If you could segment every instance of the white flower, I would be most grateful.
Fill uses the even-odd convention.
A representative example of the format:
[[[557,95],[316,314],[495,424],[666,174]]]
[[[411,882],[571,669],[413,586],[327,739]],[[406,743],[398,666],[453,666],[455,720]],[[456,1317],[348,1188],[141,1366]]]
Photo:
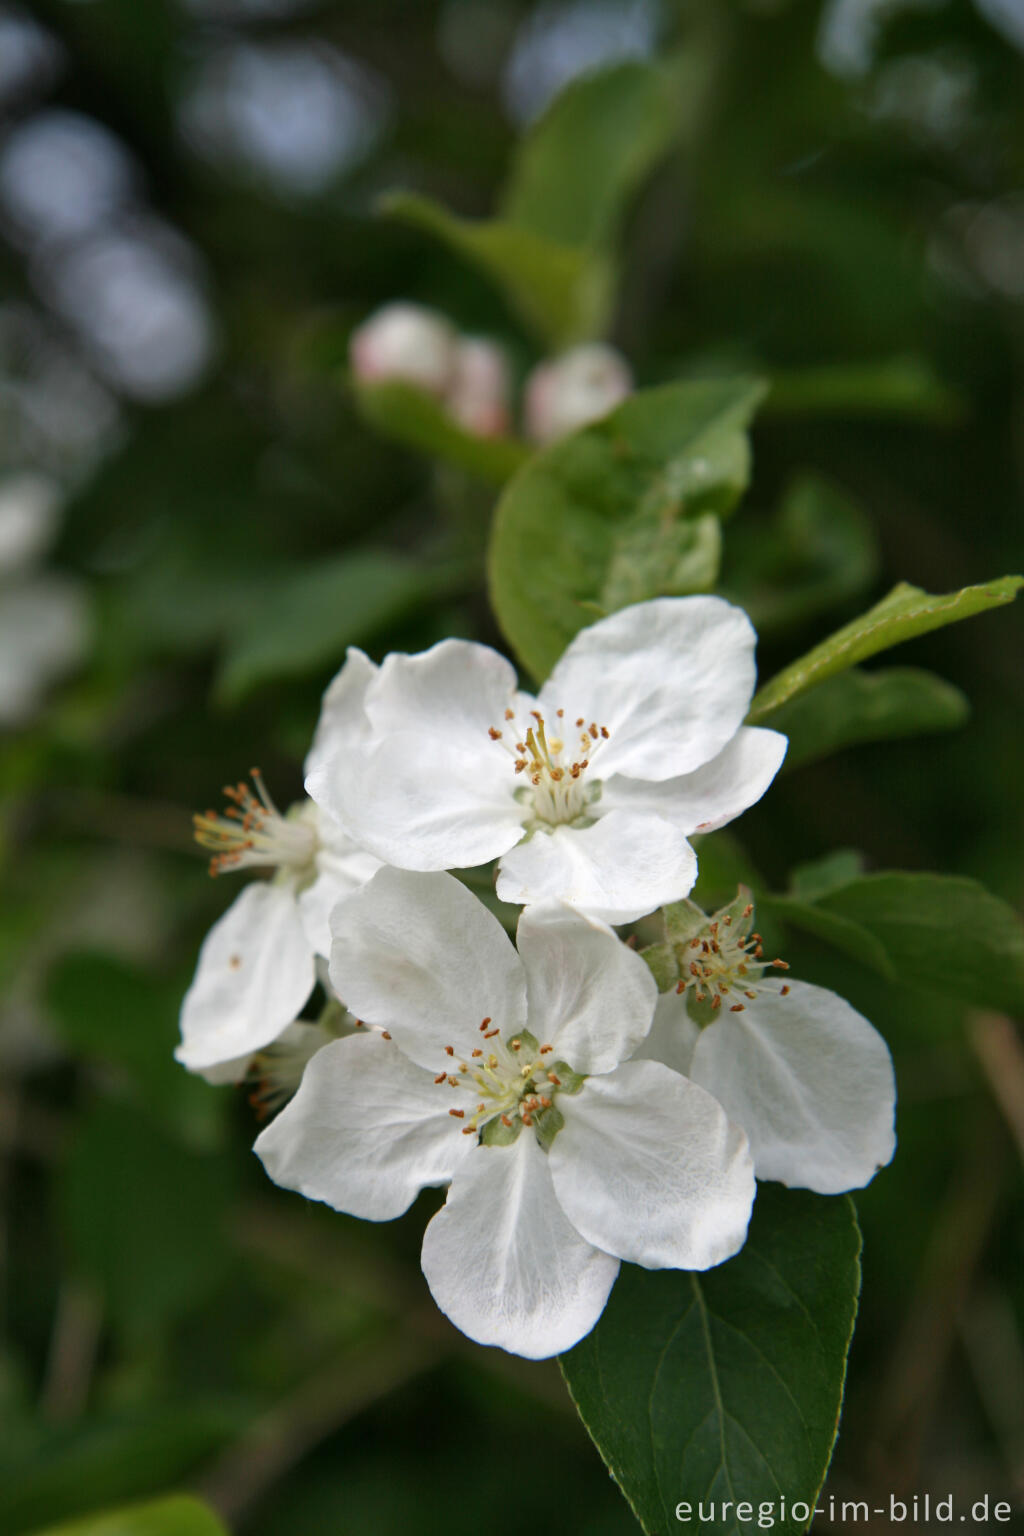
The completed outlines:
[[[484,338],[462,337],[456,349],[454,375],[445,401],[453,417],[468,432],[479,437],[496,437],[507,432],[510,424],[509,409],[510,382],[507,359],[501,348]]]
[[[517,954],[495,918],[455,878],[384,869],[333,913],[332,978],[342,979],[351,1008],[381,1032],[339,1040],[314,1055],[295,1098],[260,1136],[255,1147],[274,1181],[361,1218],[384,1221],[401,1215],[422,1187],[450,1184],[446,1204],[427,1226],[422,1265],[437,1305],[471,1338],[537,1359],[568,1349],[591,1329],[602,1311],[622,1259],[651,1268],[707,1268],[731,1256],[743,1243],[755,1184],[746,1142],[710,1096],[658,1062],[627,1060],[649,1028],[657,988],[643,963],[605,927],[555,903],[529,909],[520,917]]]
[[[274,869],[273,879],[248,885],[210,931],[203,943],[195,976],[183,1003],[177,1059],[193,1072],[216,1070],[219,1079],[241,1080],[254,1053],[276,1039],[296,1019],[314,986],[316,956],[327,956],[331,942],[327,916],[337,900],[357,888],[379,868],[378,859],[356,847],[331,818],[308,800],[282,814],[273,803],[257,770],[252,771],[253,789],[243,782],[224,790],[230,804],[223,816],[211,811],[194,818],[197,839],[212,852],[212,873],[255,867]],[[358,728],[362,694],[375,669],[359,651],[351,651],[347,663],[325,694],[319,726],[306,765],[308,771],[345,741],[349,727]]]
[[[536,699],[517,691],[515,672],[507,659],[479,644],[447,639],[419,656],[390,655],[364,689],[363,742],[333,761],[325,751],[306,781],[307,792],[363,845],[392,866],[428,871],[471,867],[500,856],[498,895],[513,904],[560,899],[610,923],[626,923],[689,892],[696,876],[696,859],[686,835],[724,825],[761,797],[779,768],[787,742],[776,732],[742,726],[755,682],[753,629],[743,612],[715,596],[655,599],[617,612],[576,635]]]
[[[552,360],[537,365],[527,378],[524,395],[524,424],[527,435],[537,443],[548,444],[605,415],[633,391],[633,378],[628,362],[618,351],[602,342],[577,347]]]
[[[444,317],[429,309],[412,303],[396,302],[380,308],[354,331],[350,340],[350,360],[356,379],[371,384],[394,380],[407,382],[440,397],[445,396],[455,377],[457,354],[457,333]]]
[[[79,584],[55,573],[35,574],[33,569],[51,542],[59,519],[60,492],[55,483],[44,476],[26,473],[0,481],[0,726],[17,724],[32,714],[47,686],[80,659],[88,644],[89,620],[86,597]]]
[[[779,978],[783,961],[765,961],[759,936],[750,932],[754,908],[742,898],[710,919],[692,907],[692,936],[679,946],[684,980],[659,998],[652,1030],[637,1055],[666,1064],[706,1089],[748,1136],[757,1176],[829,1195],[864,1186],[894,1155],[895,1082],[889,1049],[874,1027],[837,994],[816,985]]]

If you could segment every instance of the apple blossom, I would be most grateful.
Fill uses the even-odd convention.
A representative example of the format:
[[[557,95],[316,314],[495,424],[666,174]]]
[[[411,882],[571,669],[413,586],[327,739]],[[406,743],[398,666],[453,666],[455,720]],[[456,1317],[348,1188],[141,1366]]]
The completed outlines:
[[[709,918],[689,901],[667,913],[680,980],[659,999],[651,1032],[636,1054],[669,1065],[709,1091],[749,1137],[757,1176],[829,1195],[864,1186],[894,1155],[895,1082],[889,1049],[874,1027],[839,996],[825,988],[779,976],[789,968],[780,960],[766,960],[759,934],[752,932],[753,906],[744,890],[734,902]]]
[[[328,913],[337,900],[363,883],[379,867],[376,858],[355,846],[329,815],[307,799],[282,814],[272,800],[257,769],[252,772],[252,788],[243,782],[225,789],[228,805],[223,815],[211,810],[194,818],[197,840],[211,852],[211,873],[260,867],[274,871],[272,878],[249,884],[211,929],[202,946],[195,976],[182,1005],[182,1040],[175,1055],[188,1069],[240,1081],[254,1053],[273,1042],[298,1016],[314,987],[316,958],[329,953]],[[308,770],[345,741],[349,727],[357,728],[361,696],[374,669],[362,653],[355,650],[326,692],[314,742],[305,764]]]
[[[454,374],[446,399],[449,410],[454,418],[467,432],[479,437],[496,437],[507,432],[510,424],[509,403],[510,385],[507,359],[501,348],[484,338],[462,337],[456,348]]]
[[[485,645],[449,639],[418,655],[390,655],[364,686],[359,751],[324,752],[305,783],[310,797],[386,864],[426,871],[470,867],[499,857],[498,896],[514,904],[560,899],[610,923],[625,923],[687,894],[696,877],[696,859],[687,835],[724,825],[760,798],[778,770],[787,743],[781,734],[742,725],[754,686],[754,631],[742,611],[715,596],[656,599],[621,610],[576,635],[535,699],[518,691],[512,664]]]
[[[457,333],[445,318],[431,309],[407,302],[395,302],[378,309],[354,331],[350,340],[350,358],[353,372],[359,381],[370,384],[394,380],[405,381],[440,397],[444,396],[456,377]]]
[[[454,877],[384,869],[333,910],[331,972],[360,1016],[380,1032],[335,1041],[312,1056],[295,1097],[258,1139],[255,1148],[274,1181],[365,1220],[389,1220],[403,1213],[423,1186],[450,1185],[445,1205],[428,1224],[422,1250],[423,1269],[438,1306],[471,1338],[537,1359],[568,1349],[588,1332],[601,1314],[622,1259],[650,1268],[705,1269],[729,1257],[743,1244],[755,1185],[747,1144],[710,1095],[659,1062],[628,1060],[649,1030],[657,989],[644,963],[605,926],[555,902],[528,909],[520,916],[517,953],[495,917]]]
[[[633,391],[633,378],[628,362],[617,350],[603,343],[589,343],[536,366],[527,378],[524,393],[524,425],[527,436],[541,445],[552,442],[605,415]]]

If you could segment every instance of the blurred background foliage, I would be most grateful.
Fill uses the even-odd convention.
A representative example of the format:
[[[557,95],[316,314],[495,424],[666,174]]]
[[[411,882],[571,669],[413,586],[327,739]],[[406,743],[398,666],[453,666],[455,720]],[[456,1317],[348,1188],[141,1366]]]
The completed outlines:
[[[624,1533],[636,1528],[574,1415],[556,1370],[469,1346],[434,1313],[416,1265],[426,1197],[404,1221],[376,1230],[273,1188],[250,1155],[254,1118],[242,1095],[188,1078],[172,1061],[177,1011],[202,935],[228,899],[190,847],[190,816],[257,762],[279,801],[294,797],[320,694],[349,644],[417,650],[450,633],[500,643],[483,594],[483,558],[494,489],[511,462],[439,465],[375,432],[345,381],[346,337],[371,308],[409,296],[505,343],[520,376],[539,355],[535,337],[480,271],[403,209],[379,216],[378,199],[401,188],[477,218],[543,194],[519,181],[502,203],[516,144],[567,81],[628,57],[663,59],[671,85],[663,144],[632,170],[608,331],[645,383],[743,370],[772,381],[754,428],[753,486],[725,529],[723,588],[751,608],[764,678],[901,579],[943,592],[1019,566],[1024,451],[1024,24],[1016,0],[338,0],[3,0],[0,4],[0,471],[45,473],[62,485],[63,523],[48,565],[85,596],[91,634],[77,670],[0,735],[0,1231],[4,1268],[0,1357],[0,1530],[10,1536],[181,1487],[200,1492],[244,1536],[436,1532],[485,1521],[489,1531]],[[864,1296],[831,1490],[878,1503],[891,1491],[1024,1498],[1024,1099],[1020,1047],[1005,1021],[877,977],[795,931],[785,948],[797,974],[841,990],[886,1034],[898,1063],[900,1155],[858,1200],[866,1240]],[[709,889],[752,867],[767,890],[838,846],[860,849],[868,866],[969,874],[1021,905],[1021,619],[1009,609],[916,641],[898,660],[948,678],[944,724],[967,726],[927,740],[878,742],[794,767],[705,861]],[[580,155],[591,185],[614,158],[614,137]]]

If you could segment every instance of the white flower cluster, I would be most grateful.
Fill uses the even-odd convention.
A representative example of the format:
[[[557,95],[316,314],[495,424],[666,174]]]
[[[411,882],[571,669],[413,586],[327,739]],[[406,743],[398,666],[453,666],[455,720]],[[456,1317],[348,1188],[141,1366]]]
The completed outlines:
[[[389,655],[379,668],[354,649],[328,692],[306,771],[307,802],[281,816],[260,781],[230,789],[228,813],[195,818],[216,866],[273,865],[273,879],[249,886],[207,938],[183,1011],[181,1061],[210,1075],[241,1078],[257,1053],[268,1106],[296,1092],[255,1143],[273,1180],[363,1219],[394,1219],[428,1186],[448,1186],[446,1201],[425,1230],[422,1267],[438,1306],[471,1338],[537,1359],[571,1348],[599,1319],[622,1260],[655,1268],[707,1269],[743,1246],[758,1175],[829,1194],[865,1184],[893,1152],[894,1083],[888,1050],[872,1026],[832,992],[783,978],[781,962],[767,961],[743,902],[709,918],[687,903],[672,910],[678,981],[660,998],[651,967],[611,928],[685,899],[697,875],[690,835],[724,825],[761,797],[779,768],[787,743],[775,732],[743,726],[754,684],[754,633],[744,613],[717,597],[663,598],[620,611],[577,635],[536,698],[520,691],[511,664],[486,646],[449,639],[418,655]],[[451,872],[497,861],[497,897],[522,907],[515,947],[492,912]],[[319,1024],[294,1023],[320,975],[330,1000]]]
[[[444,316],[423,306],[397,301],[378,310],[352,333],[349,356],[355,378],[368,385],[395,379],[412,385],[436,397],[465,431],[482,438],[506,435],[511,427],[511,384],[508,360],[502,348],[486,338],[460,335]],[[527,437],[538,444],[549,443],[606,414],[633,390],[633,378],[625,357],[604,343],[589,343],[538,364],[527,376],[523,391],[523,429]]]

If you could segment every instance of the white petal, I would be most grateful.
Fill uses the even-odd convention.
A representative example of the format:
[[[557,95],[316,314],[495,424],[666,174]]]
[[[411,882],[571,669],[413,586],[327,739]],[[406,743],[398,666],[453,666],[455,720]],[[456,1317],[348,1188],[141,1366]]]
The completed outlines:
[[[877,1031],[843,999],[826,989],[796,981],[785,998],[773,987],[745,1004],[743,1013],[725,1015],[702,1032],[693,1054],[691,1076],[710,1091],[748,1135],[758,1176],[829,1195],[865,1185],[893,1156],[895,1085],[889,1049]]]
[[[691,890],[697,875],[697,858],[682,832],[655,815],[613,810],[586,828],[558,827],[549,833],[540,831],[502,855],[496,892],[503,901],[519,905],[551,899],[566,902],[610,924],[628,923],[662,905],[683,898]]]
[[[564,1058],[575,1071],[587,1074],[607,1072],[633,1053],[649,1029],[657,996],[656,984],[646,963],[618,939],[611,929],[561,905],[545,904],[528,908],[519,921],[517,941],[527,980],[527,1026],[541,1043],[552,1043],[558,1057]]]
[[[521,961],[498,921],[464,885],[447,874],[423,875],[384,867],[362,889],[338,905],[332,915],[331,981],[352,1011],[368,1023],[388,1030],[411,1059],[437,1073],[446,1062],[445,1045],[453,1045],[457,1056],[465,1057],[480,1041],[480,1020],[490,1017],[505,1039],[525,1024],[526,990]]]
[[[358,648],[349,647],[344,665],[329,685],[323,696],[320,716],[305,766],[306,775],[317,783],[325,765],[340,751],[356,748],[369,727],[364,706],[366,691],[377,674],[377,666]],[[313,799],[318,798],[306,786]]]
[[[340,820],[354,839],[384,861],[402,868],[429,871],[472,867],[498,856],[519,841],[527,810],[514,799],[514,770],[499,746],[488,739],[477,755],[459,750],[452,743],[399,732],[378,741],[354,761],[346,755],[334,760],[316,780],[322,804]]]
[[[316,1053],[307,1065],[296,1095],[258,1138],[254,1148],[274,1182],[357,1217],[378,1221],[393,1219],[405,1211],[422,1187],[446,1183],[469,1151],[471,1139],[460,1134],[460,1122],[446,1113],[454,1100],[469,1098],[459,1090],[434,1084],[429,1073],[411,1063],[395,1045],[373,1032],[334,1041]]]
[[[288,887],[262,881],[248,885],[208,934],[201,949],[195,977],[184,1000],[181,1016],[182,1043],[174,1054],[189,1070],[201,1070],[247,1056],[275,1039],[297,1016],[310,994],[315,980],[313,954],[301,921],[294,895]]]
[[[321,811],[318,823],[319,848],[315,860],[317,873],[313,883],[300,892],[297,898],[301,917],[311,946],[317,955],[329,957],[331,942],[329,914],[337,902],[365,884],[380,867],[380,862],[375,856],[360,848],[333,821],[326,812]]]
[[[616,776],[602,784],[602,805],[659,815],[687,834],[714,830],[733,820],[762,797],[781,766],[788,744],[786,737],[772,730],[743,726],[719,754],[695,772],[656,783]]]
[[[714,757],[736,733],[746,713],[755,683],[754,632],[743,611],[714,596],[657,599],[628,607],[581,631],[572,641],[540,693],[541,709],[546,713],[563,706],[568,717],[582,716],[611,733],[594,754],[591,772],[661,781],[691,772]]]
[[[426,740],[441,739],[475,759],[498,754],[500,750],[487,734],[490,728],[502,728],[504,716],[517,687],[515,670],[506,659],[486,645],[450,638],[415,656],[393,653],[386,658],[366,696],[366,709],[376,733],[415,731]]]
[[[437,1305],[460,1330],[479,1343],[497,1346],[535,1360],[568,1350],[590,1331],[602,1313],[618,1271],[618,1261],[586,1242],[570,1224],[554,1194],[547,1161],[534,1136],[525,1130],[511,1147],[476,1146],[455,1175],[446,1202],[427,1227],[422,1250],[422,1267]]]
[[[673,990],[659,995],[650,1032],[634,1054],[634,1059],[645,1059],[660,1062],[683,1076],[692,1077],[691,1067],[694,1050],[702,1031],[691,1019],[685,1005],[685,999]]]
[[[573,1224],[590,1241],[621,1258],[649,1268],[706,1269],[730,1257],[743,1245],[755,1190],[754,1174],[746,1138],[709,1094],[661,1064],[650,1061],[630,1061],[606,1076],[590,1077],[576,1097],[558,1097],[565,1121],[548,1154],[556,1195]]]

